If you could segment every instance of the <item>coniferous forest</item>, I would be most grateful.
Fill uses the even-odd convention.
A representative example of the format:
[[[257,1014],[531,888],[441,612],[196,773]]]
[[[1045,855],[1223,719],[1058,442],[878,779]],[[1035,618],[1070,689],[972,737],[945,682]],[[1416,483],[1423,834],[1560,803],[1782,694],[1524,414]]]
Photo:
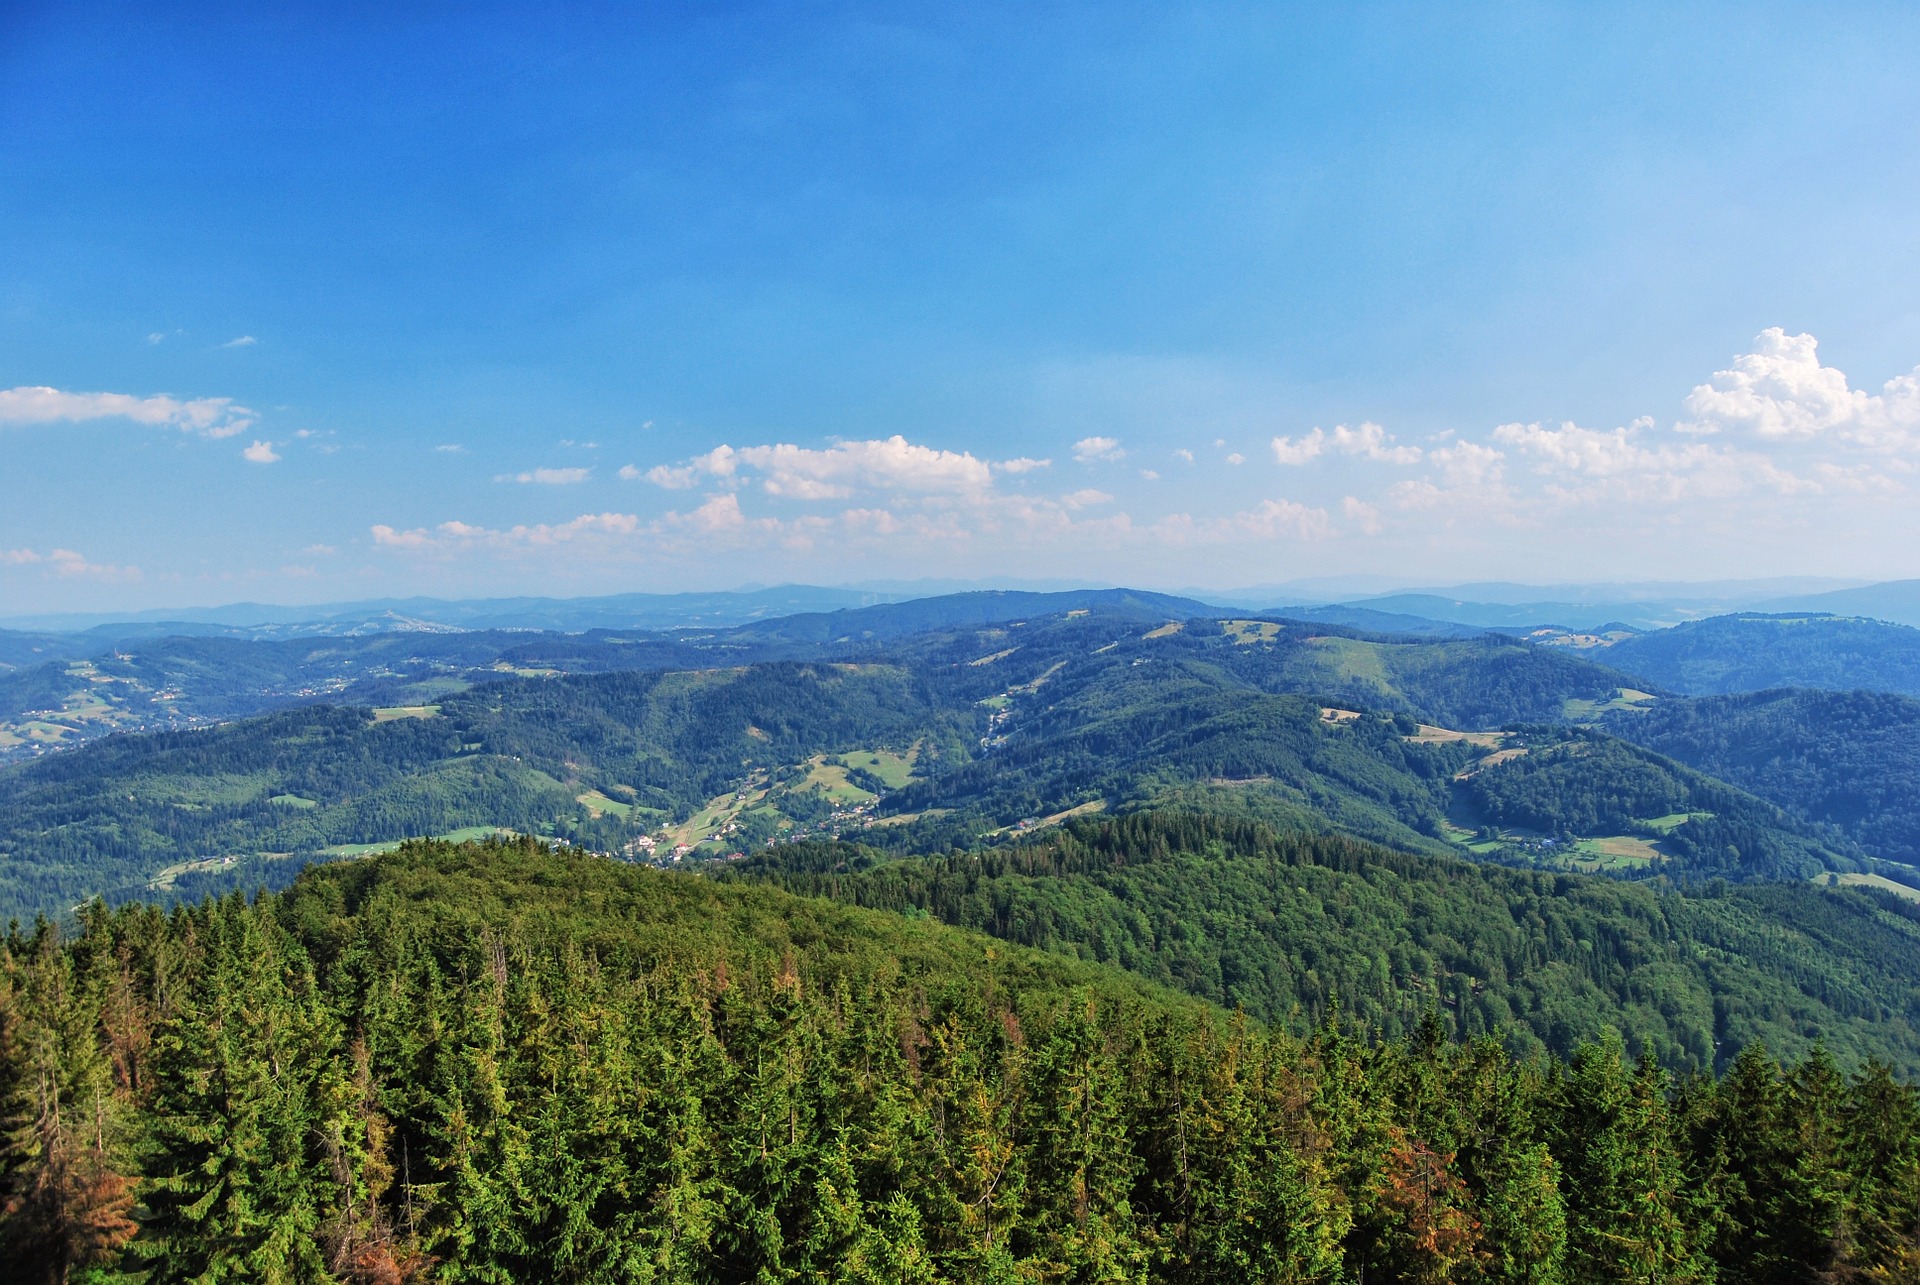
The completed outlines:
[[[1495,1034],[1460,1042],[1443,1006],[1388,1041],[1330,1007],[1306,1028],[1264,1024],[1114,970],[906,916],[797,896],[764,884],[653,872],[527,842],[479,847],[421,843],[370,861],[311,868],[288,892],[179,907],[91,905],[70,932],[15,929],[0,960],[7,1259],[14,1280],[1291,1281],[1707,1282],[1905,1281],[1920,1268],[1920,1096],[1881,1062],[1842,1065],[1821,1047],[1784,1065],[1753,1043],[1720,1072],[1677,1076],[1607,1031],[1569,1053],[1513,1055]]]

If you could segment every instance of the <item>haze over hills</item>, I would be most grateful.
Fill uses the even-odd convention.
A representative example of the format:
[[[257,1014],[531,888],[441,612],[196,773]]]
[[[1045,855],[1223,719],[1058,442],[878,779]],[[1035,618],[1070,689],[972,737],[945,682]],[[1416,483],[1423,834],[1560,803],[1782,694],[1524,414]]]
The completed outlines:
[[[1755,605],[1757,609],[1775,612],[1809,611],[1861,616],[1920,628],[1920,579],[1895,581],[1816,593],[1807,593],[1773,599]]]
[[[1666,688],[1693,696],[1794,687],[1843,690],[1865,689],[1920,696],[1920,629],[1871,619],[1804,614],[1760,615],[1743,613],[1712,618],[1623,639],[1606,646],[1586,649],[1586,654]]]
[[[909,594],[791,585],[713,593],[629,593],[569,599],[524,597],[451,600],[423,597],[295,606],[243,603],[196,609],[155,609],[118,615],[110,613],[68,614],[0,618],[0,625],[12,630],[48,633],[90,632],[106,638],[149,636],[156,630],[180,631],[187,625],[222,627],[258,636],[349,633],[422,628],[586,630],[596,628],[658,629],[723,626],[780,615],[834,610],[899,600]]]
[[[718,627],[783,616],[975,593],[1052,593],[1097,590],[1098,584],[970,582],[884,581],[837,587],[795,585],[706,593],[630,593],[568,598],[393,598],[303,606],[243,603],[201,608],[161,608],[131,611],[0,616],[0,633],[92,634],[104,642],[177,633],[233,631],[232,636],[266,637],[428,628],[582,630]],[[1870,585],[1820,578],[1788,578],[1684,584],[1668,582],[1538,585],[1486,582],[1431,588],[1356,589],[1354,580],[1308,581],[1245,589],[1176,591],[1167,596],[1269,614],[1342,606],[1433,622],[1483,627],[1558,625],[1578,629],[1617,619],[1650,628],[1737,610],[1815,610],[1899,619],[1920,581]],[[1828,585],[1860,606],[1814,606]]]

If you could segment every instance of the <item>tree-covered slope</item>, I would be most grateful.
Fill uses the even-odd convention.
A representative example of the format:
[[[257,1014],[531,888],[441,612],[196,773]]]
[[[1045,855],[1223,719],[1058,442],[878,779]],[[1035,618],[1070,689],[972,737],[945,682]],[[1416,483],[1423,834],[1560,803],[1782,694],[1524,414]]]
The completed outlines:
[[[1784,1070],[1756,1047],[1720,1081],[1674,1081],[1608,1038],[1564,1062],[1514,1062],[1494,1043],[1448,1044],[1436,1022],[1385,1045],[1327,1026],[1305,1039],[1232,1019],[1108,969],[893,915],[523,847],[421,846],[384,859],[311,870],[291,892],[250,905],[235,897],[165,916],[147,906],[88,914],[77,939],[13,933],[0,951],[0,1095],[17,1127],[0,1136],[0,1237],[21,1279],[270,1280],[850,1281],[1525,1282],[1900,1279],[1916,1258],[1912,1212],[1920,1193],[1920,1098],[1878,1066],[1847,1073],[1820,1053]]]
[[[1855,870],[1860,852],[1849,840],[1793,819],[1775,805],[1634,744],[1590,731],[1561,735],[1534,733],[1531,745],[1465,774],[1457,785],[1473,822],[1494,827],[1517,826],[1558,841],[1597,836],[1637,836],[1651,843],[1658,869],[1700,877],[1802,880],[1828,870]]]
[[[1406,853],[1336,837],[1276,832],[1262,825],[1187,814],[1151,813],[1099,822],[1080,820],[1042,840],[980,852],[889,861],[858,847],[818,845],[775,850],[744,863],[738,877],[771,880],[793,890],[896,911],[915,910],[1019,943],[1113,964],[1273,1022],[1312,1023],[1335,1007],[1372,1028],[1398,1035],[1438,1006],[1462,1035],[1500,1033],[1518,1047],[1564,1052],[1611,1025],[1676,1068],[1711,1068],[1754,1040],[1802,1052],[1817,1038],[1850,1059],[1881,1057],[1920,1071],[1920,921],[1875,894],[1815,887],[1718,888],[1693,894],[1588,876],[1516,870]]]
[[[157,872],[186,863],[279,854],[303,861],[331,847],[498,826],[613,845],[659,818],[689,812],[751,772],[854,746],[917,742],[929,764],[958,739],[939,712],[928,707],[909,675],[887,667],[771,665],[733,670],[612,674],[554,681],[511,681],[449,696],[422,716],[381,720],[361,709],[306,707],[204,730],[109,738],[80,750],[0,772],[0,913],[60,912],[85,895],[141,889]]]
[[[1794,687],[1840,690],[1871,689],[1920,697],[1920,629],[1873,620],[1839,616],[1737,614],[1710,618],[1635,636],[1594,653],[1595,659],[1673,691],[1691,695],[1711,695]]]
[[[1800,818],[1838,828],[1873,856],[1920,866],[1920,701],[1882,692],[1829,692],[1798,689],[1660,702],[1643,712],[1616,714],[1605,723],[1609,731],[1747,790]]]
[[[0,913],[62,912],[90,893],[122,895],[234,865],[245,877],[284,881],[261,862],[293,862],[414,836],[501,828],[568,839],[602,851],[706,842],[708,856],[746,850],[778,835],[871,826],[870,841],[899,850],[943,850],[1078,809],[1120,810],[1170,802],[1437,851],[1446,844],[1450,784],[1481,746],[1417,733],[1419,724],[1469,727],[1559,716],[1569,702],[1609,698],[1625,677],[1575,658],[1505,640],[1419,641],[1368,638],[1295,622],[1142,619],[1129,599],[1029,619],[846,644],[835,659],[661,669],[645,640],[594,637],[527,641],[515,665],[542,676],[506,676],[417,705],[374,711],[304,707],[197,731],[117,737],[0,773]],[[633,647],[635,666],[619,672],[553,675],[536,662],[563,652],[578,666],[614,665]],[[884,752],[898,769],[888,781],[870,774]]]

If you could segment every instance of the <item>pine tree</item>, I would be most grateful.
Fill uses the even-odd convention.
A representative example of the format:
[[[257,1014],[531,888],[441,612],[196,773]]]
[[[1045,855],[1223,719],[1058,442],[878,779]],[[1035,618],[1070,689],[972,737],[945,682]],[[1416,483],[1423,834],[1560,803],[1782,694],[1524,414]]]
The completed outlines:
[[[1639,1285],[1685,1285],[1712,1280],[1712,1263],[1703,1256],[1684,1195],[1681,1149],[1667,1104],[1668,1077],[1655,1063],[1644,1059],[1630,1072],[1618,1032],[1608,1031],[1601,1044],[1582,1047],[1557,1085],[1555,1153],[1563,1159],[1568,1174],[1569,1268],[1574,1280]]]
[[[269,909],[249,907],[236,897],[208,906],[197,918],[203,941],[196,979],[156,1038],[152,1181],[146,1195],[153,1282],[258,1279],[273,1282],[321,1281],[330,1278],[318,1239],[326,1213],[345,1199],[318,1143],[329,1131],[319,1081],[341,1047],[337,1027],[324,1008],[303,960],[283,938]]]
[[[97,1037],[99,1002],[78,983],[74,958],[50,927],[43,926],[24,961],[6,957],[0,992],[0,1055],[6,1063],[6,1193],[0,1224],[10,1262],[28,1278],[64,1284],[79,1269],[113,1261],[137,1230],[131,1218],[134,1186],[117,1163],[122,1152],[123,1109],[113,1092],[111,1068]]]

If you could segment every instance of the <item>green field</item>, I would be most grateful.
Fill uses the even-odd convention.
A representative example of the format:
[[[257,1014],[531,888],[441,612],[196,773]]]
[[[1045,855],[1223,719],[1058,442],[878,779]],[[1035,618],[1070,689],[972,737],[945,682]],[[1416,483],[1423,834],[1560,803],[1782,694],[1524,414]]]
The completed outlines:
[[[1283,627],[1273,622],[1245,620],[1222,620],[1221,624],[1223,632],[1237,644],[1243,645],[1271,641],[1279,635]]]
[[[1670,833],[1679,826],[1691,820],[1712,818],[1714,813],[1706,811],[1695,811],[1669,814],[1656,818],[1646,819],[1642,823],[1650,826],[1663,834]]]
[[[433,718],[440,715],[441,706],[432,704],[385,707],[378,707],[373,710],[375,723],[386,722],[406,718]]]
[[[1591,721],[1608,712],[1642,710],[1659,699],[1651,693],[1629,688],[1619,688],[1610,699],[1603,701],[1576,698],[1565,701],[1563,705],[1563,716],[1571,721],[1580,722]]]
[[[1879,875],[1858,873],[1843,873],[1829,877],[1838,884],[1870,887],[1885,891],[1908,900],[1920,902],[1920,889]]]
[[[882,780],[890,790],[903,788],[913,780],[920,749],[917,744],[904,754],[883,750],[851,752],[843,756],[849,766],[863,769]]]
[[[597,790],[590,790],[577,795],[577,801],[587,808],[590,816],[597,818],[603,815],[609,814],[625,818],[629,817],[634,810],[634,805],[616,800]]]

